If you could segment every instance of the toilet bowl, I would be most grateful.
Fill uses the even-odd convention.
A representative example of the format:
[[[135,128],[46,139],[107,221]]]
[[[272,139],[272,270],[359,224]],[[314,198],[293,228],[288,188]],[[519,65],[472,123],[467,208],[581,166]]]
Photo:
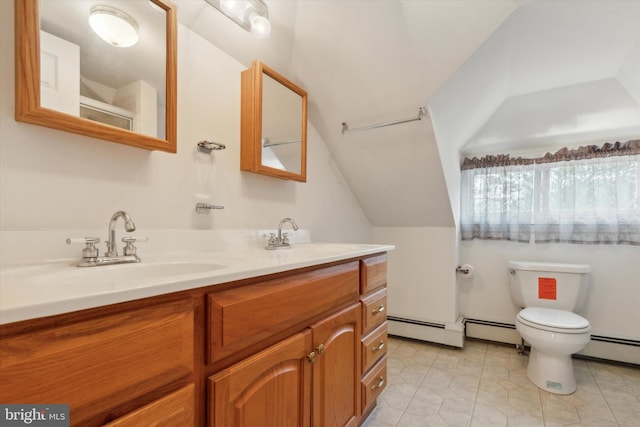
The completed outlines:
[[[530,380],[538,387],[549,392],[557,394],[570,394],[576,390],[576,382],[571,355],[581,350],[590,342],[590,323],[585,319],[571,311],[539,307],[527,307],[519,312],[516,318],[516,329],[524,340],[531,345],[527,374]]]
[[[510,291],[513,302],[518,306],[523,308],[516,316],[516,329],[521,336],[531,347],[527,371],[528,378],[538,387],[551,393],[560,394],[570,394],[576,390],[576,381],[572,363],[571,355],[583,349],[590,342],[590,323],[575,312],[582,307],[587,299],[590,267],[586,265],[541,262],[509,261],[508,266]]]

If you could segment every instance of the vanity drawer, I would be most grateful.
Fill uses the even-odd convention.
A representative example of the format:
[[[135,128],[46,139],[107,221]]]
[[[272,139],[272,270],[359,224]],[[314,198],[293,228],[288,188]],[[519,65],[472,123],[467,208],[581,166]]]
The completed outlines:
[[[381,394],[382,390],[386,387],[387,381],[387,370],[386,355],[362,380],[361,384],[362,406],[362,414],[365,415],[369,413],[376,402],[377,397]]]
[[[137,402],[144,404],[146,400],[166,390],[191,380],[194,361],[194,313],[193,300],[189,298],[165,304],[161,304],[75,322],[34,329],[15,335],[1,337],[0,345],[0,403],[48,402],[70,404],[71,425],[95,425],[96,421],[107,419]]]
[[[194,409],[195,402],[194,391],[194,385],[191,384],[175,392],[170,394],[103,426],[104,427],[136,427],[141,426],[154,427],[169,426],[192,427],[195,425]]]
[[[363,338],[361,343],[362,347],[362,372],[365,373],[382,357],[387,354],[387,324],[385,322],[364,338]]]
[[[233,355],[237,359],[237,353],[250,348],[254,352],[273,343],[278,334],[300,325],[301,328],[308,326],[308,321],[348,303],[357,302],[359,297],[359,265],[357,260],[349,263],[338,265],[230,289],[208,295],[208,362],[213,363]]]
[[[360,290],[363,295],[372,291],[380,287],[386,286],[387,282],[387,254],[383,254],[377,256],[366,258],[360,261],[361,265],[361,275],[360,284],[361,288]]]
[[[387,292],[386,288],[383,288],[374,293],[362,298],[363,310],[363,319],[362,323],[363,327],[362,334],[365,335],[386,320],[387,300]]]

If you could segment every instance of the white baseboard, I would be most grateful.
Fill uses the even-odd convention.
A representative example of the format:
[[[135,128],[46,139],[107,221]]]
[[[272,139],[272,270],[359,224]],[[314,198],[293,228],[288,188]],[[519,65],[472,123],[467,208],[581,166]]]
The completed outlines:
[[[464,341],[464,327],[462,317],[452,324],[444,324],[425,322],[391,316],[388,316],[388,333],[392,335],[421,340],[443,344],[456,347],[463,347]]]
[[[465,336],[472,338],[480,339],[497,342],[515,344],[521,344],[522,340],[514,325],[493,322],[489,322],[474,320],[465,320]]]
[[[588,345],[583,350],[578,353],[580,355],[602,359],[611,360],[639,365],[640,365],[640,342],[616,342],[615,338],[613,341],[605,337],[593,336]]]
[[[640,365],[640,341],[615,338],[596,335],[592,335],[591,340],[585,349],[576,354],[607,360],[628,363]],[[474,319],[465,319],[465,337],[476,338],[490,341],[514,344],[520,344],[522,341],[520,336],[516,330],[515,325]]]

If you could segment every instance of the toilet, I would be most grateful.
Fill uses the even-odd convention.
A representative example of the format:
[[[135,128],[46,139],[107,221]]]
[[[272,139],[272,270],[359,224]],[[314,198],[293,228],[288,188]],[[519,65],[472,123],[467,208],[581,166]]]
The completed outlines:
[[[586,302],[590,269],[589,265],[512,261],[508,261],[508,266],[510,293],[514,303],[523,308],[516,316],[516,329],[520,335],[531,347],[527,371],[528,378],[538,387],[553,394],[570,394],[576,390],[576,382],[571,355],[583,349],[590,340],[590,325],[588,320],[575,313]]]

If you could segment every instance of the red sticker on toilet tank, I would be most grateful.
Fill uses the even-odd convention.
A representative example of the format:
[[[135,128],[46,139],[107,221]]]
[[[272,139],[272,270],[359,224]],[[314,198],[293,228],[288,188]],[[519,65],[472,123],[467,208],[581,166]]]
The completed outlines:
[[[538,277],[538,298],[541,299],[556,300],[556,278],[550,278]]]

